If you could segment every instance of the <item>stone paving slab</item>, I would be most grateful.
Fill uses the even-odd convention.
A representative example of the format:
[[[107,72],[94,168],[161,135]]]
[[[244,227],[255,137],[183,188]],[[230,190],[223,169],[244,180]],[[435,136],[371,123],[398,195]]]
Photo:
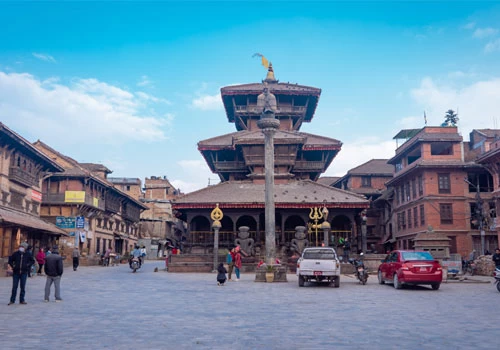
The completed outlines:
[[[44,276],[28,279],[26,299],[29,305],[8,305],[12,278],[0,278],[0,293],[3,301],[0,305],[0,349],[134,349],[297,349],[491,349],[495,347],[500,316],[499,294],[493,284],[471,284],[443,283],[440,290],[434,291],[427,287],[411,287],[399,290],[387,285],[377,285],[376,276],[371,276],[364,287],[350,277],[342,276],[340,288],[310,285],[300,289],[295,274],[288,275],[288,283],[254,283],[255,274],[243,274],[240,282],[231,282],[222,287],[216,286],[216,274],[175,274],[162,271],[153,272],[155,267],[163,268],[164,262],[148,262],[134,275],[126,264],[115,267],[81,267],[75,272],[67,268],[61,282],[63,303],[43,303]]]

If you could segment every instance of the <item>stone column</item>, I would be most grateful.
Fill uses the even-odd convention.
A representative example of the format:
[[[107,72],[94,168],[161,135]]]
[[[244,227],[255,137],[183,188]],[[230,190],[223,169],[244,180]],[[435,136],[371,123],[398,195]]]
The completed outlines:
[[[276,256],[275,231],[275,213],[274,190],[274,135],[280,124],[279,120],[275,119],[274,112],[268,110],[263,112],[260,119],[257,123],[258,127],[261,129],[265,136],[265,235],[266,257],[266,263],[271,265],[275,263]]]

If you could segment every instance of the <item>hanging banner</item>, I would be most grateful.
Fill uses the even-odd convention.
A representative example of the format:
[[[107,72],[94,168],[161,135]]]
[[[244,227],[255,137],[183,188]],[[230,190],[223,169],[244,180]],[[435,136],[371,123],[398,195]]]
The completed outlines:
[[[65,202],[68,203],[84,203],[85,201],[85,191],[65,191]]]
[[[42,193],[38,192],[39,191],[32,190],[31,197],[33,201],[42,202]]]
[[[85,224],[85,218],[82,216],[77,216],[76,219],[76,228],[84,228]]]
[[[83,243],[85,243],[86,239],[86,233],[82,231],[79,233],[80,237],[80,241]]]

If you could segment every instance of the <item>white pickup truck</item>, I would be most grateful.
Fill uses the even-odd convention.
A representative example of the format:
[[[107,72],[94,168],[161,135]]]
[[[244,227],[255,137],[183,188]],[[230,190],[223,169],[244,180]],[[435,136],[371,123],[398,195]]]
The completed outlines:
[[[304,286],[305,282],[327,282],[331,284],[337,289],[340,285],[340,262],[334,249],[329,247],[313,247],[309,248],[305,248],[301,256],[297,262],[297,267],[296,274],[298,277],[298,283],[300,287]]]

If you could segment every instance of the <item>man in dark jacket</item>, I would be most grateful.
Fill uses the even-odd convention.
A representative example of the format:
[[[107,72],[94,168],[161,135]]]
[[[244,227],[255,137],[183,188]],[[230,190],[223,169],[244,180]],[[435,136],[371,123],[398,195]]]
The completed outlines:
[[[496,268],[500,268],[500,248],[498,248],[495,250],[495,254],[493,254],[492,259],[496,267]]]
[[[58,302],[62,301],[60,293],[60,283],[61,277],[63,273],[63,262],[62,258],[59,254],[58,247],[54,246],[52,250],[52,254],[48,255],[45,262],[45,273],[47,278],[45,288],[45,296],[44,298],[45,302],[48,302],[52,283],[54,283],[55,287],[55,301]]]
[[[8,305],[14,304],[16,298],[18,286],[20,283],[20,304],[27,304],[25,300],[25,289],[28,273],[29,270],[34,263],[33,256],[26,251],[28,245],[25,242],[19,245],[18,251],[15,252],[9,257],[8,264],[10,268],[13,272],[13,284],[11,296],[10,301]]]

